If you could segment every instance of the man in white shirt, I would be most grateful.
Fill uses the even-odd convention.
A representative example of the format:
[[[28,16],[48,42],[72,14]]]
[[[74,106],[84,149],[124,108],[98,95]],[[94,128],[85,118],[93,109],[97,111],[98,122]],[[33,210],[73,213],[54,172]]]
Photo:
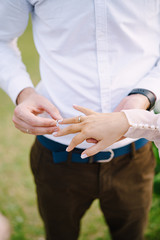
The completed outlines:
[[[69,155],[65,150],[73,136],[72,135],[56,138],[52,133],[58,130],[57,120],[75,116],[76,112],[72,107],[73,103],[90,108],[97,112],[108,112],[119,111],[123,109],[134,108],[150,109],[154,105],[155,99],[160,97],[160,77],[159,46],[160,42],[159,33],[160,29],[159,0],[112,1],[104,0],[21,0],[14,1],[10,0],[0,2],[0,55],[1,59],[0,66],[0,85],[17,105],[14,113],[13,120],[16,127],[23,132],[31,134],[38,135],[31,151],[31,166],[34,174],[37,190],[39,210],[45,225],[47,240],[78,239],[80,219],[95,198],[99,198],[102,210],[111,232],[112,238],[116,240],[125,239],[142,240],[148,212],[150,206],[152,191],[152,183],[155,165],[150,145],[144,139],[134,142],[130,139],[126,139],[114,144],[106,151],[89,158],[81,159],[80,155],[83,150],[91,145],[92,139],[88,139],[88,143],[83,143]],[[27,25],[29,12],[32,16],[33,33],[35,45],[40,56],[40,64],[41,80],[35,90],[22,62],[19,52],[16,46],[16,38],[22,34]]]

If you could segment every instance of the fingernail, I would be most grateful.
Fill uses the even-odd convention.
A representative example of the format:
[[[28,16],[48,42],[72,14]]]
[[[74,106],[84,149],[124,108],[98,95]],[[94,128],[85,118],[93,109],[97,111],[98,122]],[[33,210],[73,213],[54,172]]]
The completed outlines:
[[[78,105],[74,104],[72,105],[75,107]]]
[[[57,132],[53,132],[52,135],[55,136],[57,135]]]
[[[59,120],[58,119],[58,123],[64,122],[63,121],[63,119]]]
[[[66,150],[68,153],[68,149],[69,149],[67,146]]]
[[[82,154],[81,157],[83,159],[88,157],[87,154]]]

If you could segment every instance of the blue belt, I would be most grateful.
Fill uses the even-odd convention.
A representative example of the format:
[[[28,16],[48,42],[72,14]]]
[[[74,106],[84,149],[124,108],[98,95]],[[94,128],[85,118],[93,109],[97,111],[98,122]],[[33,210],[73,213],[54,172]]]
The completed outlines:
[[[105,152],[100,152],[91,157],[90,157],[83,159],[81,157],[81,153],[85,150],[76,148],[72,151],[71,160],[73,162],[82,163],[101,162],[108,162],[114,158],[127,154],[128,154],[131,152],[132,148],[131,144],[126,145],[126,146],[115,149],[109,150]],[[66,152],[67,145],[61,144],[57,142],[51,140],[43,136],[39,136],[41,135],[37,136],[38,141],[45,147],[51,151],[52,153],[54,163],[57,163],[66,162],[68,158],[68,152]],[[144,145],[149,141],[143,138],[134,142],[135,144],[135,149],[137,150],[144,146]]]

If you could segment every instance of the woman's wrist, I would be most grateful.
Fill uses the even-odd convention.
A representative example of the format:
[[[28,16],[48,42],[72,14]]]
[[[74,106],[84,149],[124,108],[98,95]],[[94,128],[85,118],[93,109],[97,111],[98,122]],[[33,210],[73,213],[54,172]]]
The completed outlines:
[[[130,126],[128,119],[125,113],[126,112],[121,111],[120,113],[119,111],[120,116],[119,120],[119,124],[122,130],[123,134],[125,134],[128,130]]]

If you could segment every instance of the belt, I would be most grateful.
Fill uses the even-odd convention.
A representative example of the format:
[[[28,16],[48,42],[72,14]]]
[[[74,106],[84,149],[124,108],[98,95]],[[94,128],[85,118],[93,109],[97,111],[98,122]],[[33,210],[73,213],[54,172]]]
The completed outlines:
[[[110,149],[104,152],[100,152],[91,157],[90,157],[83,159],[81,157],[81,153],[85,150],[76,148],[72,151],[71,160],[72,162],[83,163],[91,163],[95,162],[102,163],[111,161],[112,159],[123,155],[128,154],[131,152],[132,148],[131,144],[128,144],[128,145],[115,149]],[[40,136],[37,136],[38,141],[45,147],[51,151],[52,153],[54,163],[57,163],[66,162],[68,158],[68,154],[71,154],[67,152],[66,151],[67,145],[62,144],[49,139],[43,136],[39,135]],[[134,142],[135,144],[135,150],[137,150],[144,146],[148,141],[148,140],[142,138]]]

